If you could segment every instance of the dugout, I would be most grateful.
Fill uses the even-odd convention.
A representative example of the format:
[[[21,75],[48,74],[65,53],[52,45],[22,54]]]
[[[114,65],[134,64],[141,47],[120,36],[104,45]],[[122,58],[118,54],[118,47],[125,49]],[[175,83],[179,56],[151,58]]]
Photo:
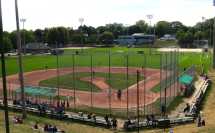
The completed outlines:
[[[33,86],[25,86],[24,88],[24,92],[26,96],[27,100],[34,101],[36,103],[44,102],[48,102],[51,103],[55,98],[57,96],[56,93],[57,90],[54,88],[45,87]],[[21,99],[21,88],[18,88],[14,91],[15,95],[14,93],[15,97],[15,100],[20,99]]]
[[[179,79],[179,83],[181,84],[181,88],[180,86],[182,92],[184,96],[189,97],[191,94],[192,96],[192,94],[194,90],[193,81],[194,83],[194,77],[192,76],[187,74],[183,74]]]

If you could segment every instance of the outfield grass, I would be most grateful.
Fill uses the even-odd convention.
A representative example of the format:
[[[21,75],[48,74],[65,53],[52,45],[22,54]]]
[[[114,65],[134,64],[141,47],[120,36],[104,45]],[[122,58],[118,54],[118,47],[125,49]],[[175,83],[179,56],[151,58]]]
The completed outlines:
[[[129,58],[128,66],[133,67],[140,67],[145,66],[144,59],[143,55],[137,54],[137,51],[144,51],[144,53],[150,53],[150,49],[148,48],[132,48],[121,47],[117,47],[113,48],[97,48],[85,49],[83,50],[85,54],[84,55],[82,54],[75,57],[75,66],[89,66],[91,65],[90,56],[86,56],[92,53],[93,57],[93,60],[92,65],[95,66],[108,66],[109,64],[108,60],[109,56],[108,55],[109,51],[111,51],[111,58],[110,66],[126,66],[126,60],[125,53],[130,52],[128,60]],[[57,66],[56,56],[50,55],[32,55],[28,56],[24,56],[23,59],[23,67],[25,72],[44,69],[46,65],[49,68],[56,68]],[[211,55],[204,54],[200,53],[182,53],[178,56],[180,60],[179,65],[182,71],[184,67],[188,67],[191,65],[196,65],[199,72],[202,71],[202,64],[204,64],[204,66],[206,73],[211,66]],[[72,57],[72,53],[78,50],[71,50],[67,49],[69,50],[65,50],[65,52],[63,55],[59,56],[59,67],[72,67],[73,65]],[[6,65],[7,75],[18,73],[18,70],[17,57],[6,57]],[[160,68],[160,57],[161,56],[152,54],[152,55],[147,56],[147,58],[146,67],[153,68]],[[156,49],[152,49],[152,53],[155,53],[159,54],[161,52],[157,52]]]
[[[72,89],[76,88],[77,90],[86,91],[90,91],[91,87],[93,92],[97,92],[101,90],[100,88],[89,82],[81,80],[81,78],[88,77],[90,78],[91,77],[91,73],[89,72],[83,72],[79,73],[75,73],[75,79],[73,82],[73,74],[68,74],[61,76],[59,76],[59,86],[66,89]],[[108,73],[95,73],[94,76],[104,78],[106,83],[110,85],[112,89],[118,89],[122,90],[127,88],[126,74],[120,73],[121,74],[111,73],[110,76],[110,82],[108,76],[109,76]],[[56,88],[57,86],[57,77],[54,77],[40,82],[40,85],[43,86],[52,87]],[[129,75],[128,85],[130,86],[136,83],[136,75]],[[140,76],[141,80],[143,79],[143,76]]]

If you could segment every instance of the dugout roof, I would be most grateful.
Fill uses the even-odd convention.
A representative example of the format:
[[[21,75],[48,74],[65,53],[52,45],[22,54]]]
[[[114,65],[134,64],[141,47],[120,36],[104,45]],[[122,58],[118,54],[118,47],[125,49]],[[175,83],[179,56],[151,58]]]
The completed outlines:
[[[182,84],[190,85],[192,82],[194,78],[191,76],[187,74],[182,75],[179,79],[179,82]]]
[[[24,87],[24,91],[27,95],[36,96],[41,96],[52,97],[56,96],[56,89],[52,88],[44,87],[27,86]],[[17,93],[21,93],[21,88],[17,88],[15,92]]]

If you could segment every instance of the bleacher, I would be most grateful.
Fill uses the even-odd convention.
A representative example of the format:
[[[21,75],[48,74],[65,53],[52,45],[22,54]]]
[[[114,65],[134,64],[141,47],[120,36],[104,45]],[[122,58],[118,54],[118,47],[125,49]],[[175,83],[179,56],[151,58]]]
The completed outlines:
[[[205,94],[210,83],[210,80],[208,79],[204,80],[203,81],[200,88],[195,92],[193,97],[191,101],[191,103],[189,103],[191,107],[189,111],[186,115],[187,116],[196,116],[197,112],[198,114],[199,107],[202,101]]]
[[[129,131],[134,130],[136,130],[138,127],[139,125],[139,128],[166,128],[170,126],[177,125],[179,125],[189,123],[193,123],[197,115],[202,101],[205,94],[210,83],[210,80],[208,79],[203,79],[203,81],[200,88],[194,93],[190,105],[190,110],[186,113],[184,117],[172,118],[162,119],[164,118],[158,119],[156,119],[155,122],[151,121],[146,121],[146,120],[139,122],[139,124],[138,125],[137,121],[131,121],[129,125],[127,121],[125,121],[124,125],[124,129]]]
[[[86,114],[81,114],[83,115],[77,114],[70,114],[66,113],[60,114],[57,113],[52,111],[53,110],[47,109],[46,111],[41,114],[41,112],[37,109],[39,108],[31,107],[27,106],[26,109],[27,112],[32,114],[44,117],[46,117],[54,119],[63,120],[73,122],[77,122],[86,124],[95,126],[99,126],[107,128],[110,128],[111,126],[111,122],[109,118],[109,123],[107,124],[106,120],[102,117],[97,116],[94,118],[88,119],[88,115]],[[22,111],[22,107],[23,106],[19,105],[8,104],[8,108],[12,110],[17,112],[21,112]],[[0,107],[3,108],[3,104],[1,102]]]

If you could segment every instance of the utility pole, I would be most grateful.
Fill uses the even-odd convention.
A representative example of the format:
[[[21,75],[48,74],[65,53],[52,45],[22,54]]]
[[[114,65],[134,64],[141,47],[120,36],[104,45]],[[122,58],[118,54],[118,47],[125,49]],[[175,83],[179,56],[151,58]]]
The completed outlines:
[[[213,59],[212,57],[213,65],[213,69],[215,69],[215,18],[214,16],[213,29]],[[213,0],[213,6],[215,6],[215,0]]]
[[[153,15],[151,14],[145,16],[148,18],[150,25],[150,27],[151,28],[152,28],[151,21],[153,19]],[[152,52],[152,45],[151,43],[150,50],[150,55]],[[150,29],[150,33],[151,34],[152,34],[152,30]],[[153,34],[155,34],[154,32]],[[155,28],[155,27],[154,26],[154,28]],[[154,31],[155,33],[155,30]]]
[[[25,39],[25,33],[24,29],[26,20],[27,19],[23,18],[21,20],[20,18],[20,23],[21,21],[23,25],[22,29],[23,27],[23,35],[22,42],[22,46],[24,46],[24,52],[23,50],[24,54],[26,54],[26,50]]]
[[[81,28],[80,26],[81,30],[81,41],[82,51],[83,53],[83,44],[84,46],[83,41],[83,36],[84,38],[82,27],[83,29],[83,26],[84,18],[79,18],[79,21],[81,25],[80,24]]]
[[[2,11],[1,0],[0,1],[0,18],[1,16],[0,21],[0,45],[1,59],[2,75],[3,91],[4,98],[3,102],[4,106],[5,118],[5,127],[6,133],[10,133],[9,127],[9,123],[8,108],[7,93],[7,89],[6,74],[5,59],[4,53],[5,51],[5,47],[3,43],[3,31],[2,16]]]
[[[18,4],[17,0],[15,0],[15,8],[16,18],[17,34],[17,42],[18,56],[19,72],[19,78],[21,90],[21,94],[22,106],[22,112],[23,118],[26,118],[27,117],[25,103],[25,99],[24,84],[23,70],[22,57],[22,50],[21,41],[21,37],[19,23],[19,15],[18,8]]]
[[[213,69],[215,69],[215,17],[214,17],[213,30]]]

